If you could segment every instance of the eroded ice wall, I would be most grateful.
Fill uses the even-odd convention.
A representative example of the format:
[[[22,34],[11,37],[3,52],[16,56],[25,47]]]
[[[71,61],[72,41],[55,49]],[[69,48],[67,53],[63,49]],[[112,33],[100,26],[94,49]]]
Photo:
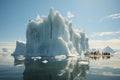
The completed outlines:
[[[51,8],[47,17],[41,18],[40,19],[39,15],[35,21],[33,20],[29,21],[27,28],[26,36],[27,40],[26,49],[27,54],[34,55],[46,55],[50,56],[57,55],[64,55],[62,54],[69,55],[76,55],[81,54],[81,51],[84,51],[88,49],[88,40],[85,36],[85,33],[80,31],[81,30],[73,29],[72,26],[72,22],[67,19],[64,17],[58,12],[57,12],[52,8]]]
[[[72,56],[76,55],[80,55],[82,51],[84,51],[88,50],[89,46],[88,45],[88,38],[86,38],[85,33],[83,31],[76,29],[73,28],[72,21],[64,17],[58,12],[51,8],[49,12],[48,16],[44,17],[37,16],[36,20],[29,20],[29,22],[27,26],[26,35],[26,54],[24,55],[35,56],[48,56],[63,55]]]
[[[14,56],[25,55],[26,51],[26,43],[23,41],[16,41],[16,48],[13,54]]]

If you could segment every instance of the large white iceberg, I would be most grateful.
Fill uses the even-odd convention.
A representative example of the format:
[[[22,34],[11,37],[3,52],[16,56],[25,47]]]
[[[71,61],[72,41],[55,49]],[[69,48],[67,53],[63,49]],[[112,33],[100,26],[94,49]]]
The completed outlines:
[[[72,22],[71,20],[64,17],[58,12],[51,8],[49,12],[49,15],[46,17],[41,18],[40,16],[37,16],[36,20],[29,20],[29,22],[27,26],[26,37],[26,47],[24,53],[25,51],[25,56],[50,56],[63,55],[72,56],[79,55],[83,52],[81,51],[87,51],[89,47],[88,44],[88,38],[86,38],[85,33],[81,30],[80,30],[73,28]],[[19,50],[16,50],[13,54],[18,53]],[[15,47],[19,49],[19,44]],[[21,44],[20,45],[21,47]],[[21,52],[22,54],[22,51]]]

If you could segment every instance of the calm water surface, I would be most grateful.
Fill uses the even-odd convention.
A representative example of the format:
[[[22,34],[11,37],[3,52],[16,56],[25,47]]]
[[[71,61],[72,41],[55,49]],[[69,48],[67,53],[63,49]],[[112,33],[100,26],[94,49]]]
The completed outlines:
[[[120,80],[120,57],[116,55],[111,57],[105,57],[107,56],[101,57],[92,57],[88,60],[90,61],[85,60],[81,60],[80,58],[69,57],[65,58],[63,56],[61,60],[61,58],[49,57],[29,57],[24,59],[23,57],[14,57],[9,54],[7,55],[0,55],[0,80]]]

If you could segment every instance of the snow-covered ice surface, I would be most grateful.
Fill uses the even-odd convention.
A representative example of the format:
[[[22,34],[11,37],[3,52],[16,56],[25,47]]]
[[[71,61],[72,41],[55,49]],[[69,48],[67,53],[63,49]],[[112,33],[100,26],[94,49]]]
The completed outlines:
[[[66,18],[62,16],[59,12],[56,11],[52,8],[51,8],[47,17],[42,18],[38,15],[36,19],[37,20],[29,20],[29,22],[27,26],[26,35],[26,45],[25,43],[21,43],[18,41],[16,45],[17,45],[14,54],[24,54],[25,52],[25,56],[53,56],[60,55],[73,56],[80,55],[82,51],[87,51],[89,47],[88,44],[88,39],[85,35],[85,34],[82,30],[76,29],[75,29],[71,20],[71,19]],[[26,46],[26,48],[23,47]]]

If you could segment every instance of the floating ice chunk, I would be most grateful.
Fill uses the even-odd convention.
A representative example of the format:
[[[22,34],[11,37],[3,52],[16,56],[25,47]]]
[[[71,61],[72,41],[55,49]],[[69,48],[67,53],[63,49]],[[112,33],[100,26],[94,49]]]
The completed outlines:
[[[57,61],[61,61],[65,59],[66,59],[66,55],[59,55],[55,56],[55,58]]]
[[[31,60],[32,58],[35,62],[37,59],[36,57],[31,57]]]
[[[79,64],[84,65],[88,65],[90,63],[87,61],[80,61]]]
[[[42,57],[38,57],[40,56],[36,57],[36,59],[42,59]]]
[[[38,59],[34,58],[34,62],[35,61]]]
[[[24,55],[20,55],[16,57],[18,58],[16,59],[21,60],[25,60],[25,59]]]
[[[42,59],[42,57],[38,57],[40,56],[36,57],[31,57],[31,60],[32,58],[35,62],[37,59]]]
[[[43,60],[43,61],[41,62],[45,64],[49,62],[47,60]]]

